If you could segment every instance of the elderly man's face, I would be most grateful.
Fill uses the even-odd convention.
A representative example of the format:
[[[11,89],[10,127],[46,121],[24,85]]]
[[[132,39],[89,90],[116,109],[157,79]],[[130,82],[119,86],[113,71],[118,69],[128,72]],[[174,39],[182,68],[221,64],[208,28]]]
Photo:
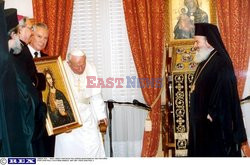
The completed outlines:
[[[195,55],[194,61],[197,63],[199,63],[207,59],[211,51],[212,47],[207,41],[205,36],[194,36],[195,43],[194,44],[194,48],[196,51],[196,57]]]
[[[37,27],[33,33],[31,37],[31,40],[30,44],[35,50],[39,51],[43,50],[46,46],[48,39],[48,34],[49,34],[47,29],[39,27]]]
[[[29,43],[32,32],[32,22],[29,20],[27,20],[25,24],[25,27],[20,27],[19,32],[19,38],[27,44]]]
[[[195,40],[194,47],[195,49],[199,51],[201,48],[207,48],[207,43],[206,45],[207,41],[206,43],[206,37],[204,36],[194,36],[194,42]]]
[[[75,56],[71,55],[70,60],[69,59],[68,63],[72,71],[76,74],[80,75],[84,72],[86,64],[86,56]]]

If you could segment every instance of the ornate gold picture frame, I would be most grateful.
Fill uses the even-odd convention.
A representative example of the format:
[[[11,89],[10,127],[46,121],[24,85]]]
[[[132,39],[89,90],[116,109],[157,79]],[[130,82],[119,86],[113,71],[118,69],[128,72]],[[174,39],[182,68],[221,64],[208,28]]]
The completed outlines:
[[[43,101],[47,104],[47,109],[46,128],[49,136],[55,134],[60,134],[81,126],[82,125],[75,101],[74,101],[72,93],[63,65],[62,61],[60,57],[44,57],[35,59],[35,62],[38,72],[45,74],[46,84],[46,89],[42,93],[43,97]]]
[[[193,44],[193,40],[192,38],[194,34],[194,23],[201,22],[206,22],[210,23],[215,24],[217,23],[216,14],[216,7],[215,0],[166,0],[166,22],[167,20],[166,27],[166,43],[171,46],[174,45],[188,45]]]

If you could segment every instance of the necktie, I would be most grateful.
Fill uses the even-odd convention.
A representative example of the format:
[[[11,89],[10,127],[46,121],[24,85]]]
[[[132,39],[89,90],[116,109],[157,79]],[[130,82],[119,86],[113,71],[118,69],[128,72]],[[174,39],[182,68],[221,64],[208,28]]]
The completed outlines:
[[[38,56],[38,52],[34,52],[34,57],[37,58]]]

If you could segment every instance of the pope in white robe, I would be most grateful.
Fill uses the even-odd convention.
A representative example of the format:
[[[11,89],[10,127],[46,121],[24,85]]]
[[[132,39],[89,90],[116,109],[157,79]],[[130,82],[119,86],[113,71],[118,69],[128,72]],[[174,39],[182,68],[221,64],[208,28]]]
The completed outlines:
[[[105,109],[105,105],[103,99],[101,95],[101,88],[87,88],[87,76],[95,76],[97,79],[97,73],[95,67],[91,64],[86,61],[86,57],[84,53],[78,50],[76,50],[71,52],[69,56],[68,61],[64,61],[64,66],[71,88],[73,92],[73,96],[77,105],[77,106],[83,126],[72,130],[71,132],[67,133],[60,134],[56,136],[55,149],[55,157],[81,158],[96,158],[105,157],[105,153],[101,134],[99,130],[98,123],[99,121],[104,119],[106,124],[107,120]]]

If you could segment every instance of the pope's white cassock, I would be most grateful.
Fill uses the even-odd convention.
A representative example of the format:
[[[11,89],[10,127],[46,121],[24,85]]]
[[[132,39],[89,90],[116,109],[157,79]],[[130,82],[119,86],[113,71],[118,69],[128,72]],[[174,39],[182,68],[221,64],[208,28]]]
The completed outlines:
[[[98,124],[98,120],[106,118],[105,105],[103,99],[101,95],[101,88],[86,88],[87,84],[87,80],[86,76],[95,76],[97,79],[97,73],[94,65],[90,64],[91,63],[86,62],[86,66],[83,74],[79,75],[76,74],[71,70],[66,61],[64,61],[64,65],[66,72],[73,94],[80,116],[83,126],[79,128],[75,129],[68,133],[64,133],[56,136],[55,153],[55,157],[85,158],[92,158],[105,157],[105,153],[101,134],[99,130]]]

